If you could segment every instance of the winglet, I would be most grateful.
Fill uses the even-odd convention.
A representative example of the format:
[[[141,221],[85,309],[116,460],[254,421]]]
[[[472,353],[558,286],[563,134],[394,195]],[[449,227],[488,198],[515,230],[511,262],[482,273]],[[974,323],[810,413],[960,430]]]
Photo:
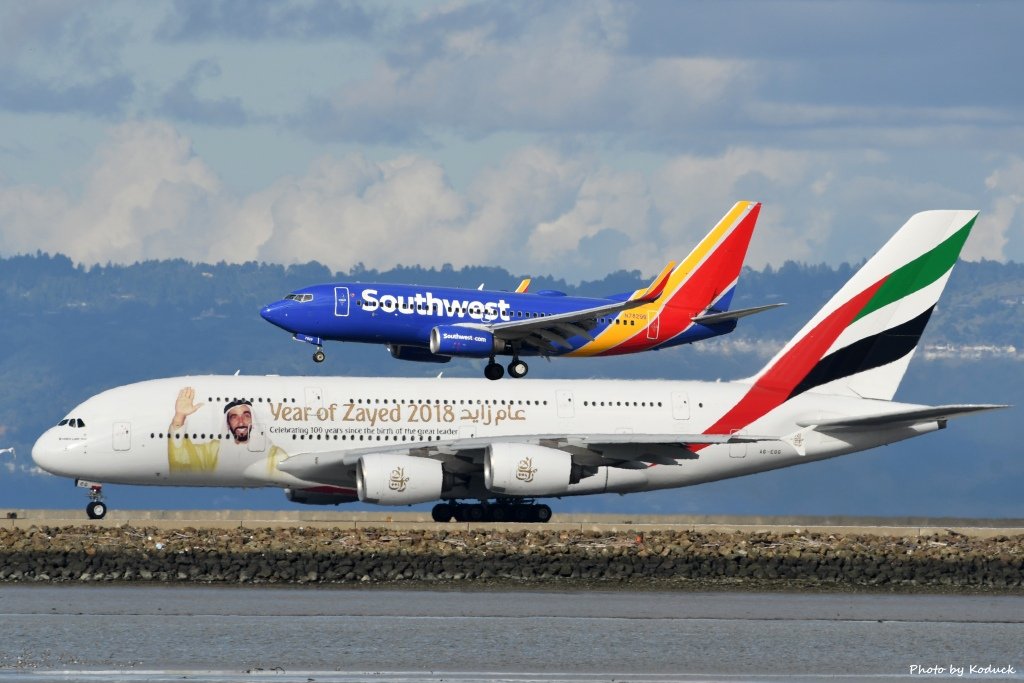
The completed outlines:
[[[524,278],[518,286],[515,291],[517,293],[526,293],[531,282],[531,278]]]
[[[657,300],[663,292],[676,265],[674,261],[670,262],[652,282],[650,286],[641,292],[635,294],[629,299],[633,301],[652,302]]]

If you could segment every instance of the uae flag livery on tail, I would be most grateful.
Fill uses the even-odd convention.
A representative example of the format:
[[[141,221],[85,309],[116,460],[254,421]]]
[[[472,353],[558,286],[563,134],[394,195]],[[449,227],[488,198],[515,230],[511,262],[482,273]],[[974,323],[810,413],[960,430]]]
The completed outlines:
[[[977,211],[929,211],[915,214],[777,354],[761,371],[748,380],[752,388],[709,431],[739,430],[795,396],[811,391],[824,394],[884,400],[892,399],[977,216]]]

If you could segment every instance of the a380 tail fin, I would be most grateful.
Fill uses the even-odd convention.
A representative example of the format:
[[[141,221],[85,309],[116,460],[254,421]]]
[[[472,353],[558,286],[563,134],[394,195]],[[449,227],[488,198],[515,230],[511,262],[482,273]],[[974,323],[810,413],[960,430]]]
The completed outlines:
[[[788,398],[810,390],[832,394],[891,400],[896,391],[977,216],[977,211],[955,210],[936,210],[915,214],[832,298],[804,327],[752,380],[757,387]]]

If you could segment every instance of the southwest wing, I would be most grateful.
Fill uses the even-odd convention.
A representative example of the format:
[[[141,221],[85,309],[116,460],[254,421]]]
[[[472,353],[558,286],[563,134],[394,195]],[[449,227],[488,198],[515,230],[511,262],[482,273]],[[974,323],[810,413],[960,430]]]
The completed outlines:
[[[640,290],[626,300],[559,314],[490,324],[486,323],[460,323],[456,326],[488,331],[497,339],[521,342],[551,353],[557,352],[559,346],[569,351],[574,347],[567,340],[579,336],[592,341],[593,337],[589,333],[596,325],[600,317],[611,315],[656,301],[662,294],[676,264],[671,261],[646,289]]]

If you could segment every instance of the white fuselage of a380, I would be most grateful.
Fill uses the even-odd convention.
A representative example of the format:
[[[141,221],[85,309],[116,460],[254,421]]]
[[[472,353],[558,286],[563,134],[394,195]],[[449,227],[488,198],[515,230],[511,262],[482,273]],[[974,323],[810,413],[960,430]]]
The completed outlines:
[[[273,377],[199,376],[148,381],[103,392],[74,409],[65,424],[51,428],[38,440],[32,455],[41,467],[56,474],[107,483],[206,486],[275,486],[289,489],[297,501],[312,493],[356,498],[360,465],[387,460],[386,465],[367,471],[365,499],[400,505],[447,498],[485,498],[500,495],[535,497],[652,490],[701,483],[838,455],[896,441],[939,428],[938,421],[866,432],[822,433],[808,427],[830,417],[864,412],[863,399],[807,394],[794,398],[732,435],[703,433],[751,387],[732,383],[586,380],[570,381],[538,380],[506,385],[471,379],[298,378]],[[252,429],[246,441],[238,442],[229,431],[222,406],[243,397],[252,404]],[[178,432],[170,428],[176,397],[184,387],[193,387],[201,406]],[[176,466],[172,450],[185,439],[197,446],[217,445],[216,460]],[[393,472],[402,468],[405,487],[392,485]],[[493,469],[492,490],[484,484],[485,465]],[[884,409],[896,411],[912,407],[885,401]]]

